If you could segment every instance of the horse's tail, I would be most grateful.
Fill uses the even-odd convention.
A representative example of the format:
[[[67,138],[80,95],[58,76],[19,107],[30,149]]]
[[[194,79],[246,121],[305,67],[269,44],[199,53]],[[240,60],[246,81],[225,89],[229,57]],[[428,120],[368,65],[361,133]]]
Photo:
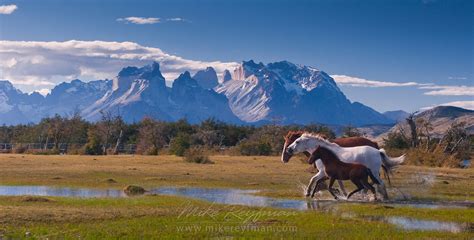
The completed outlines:
[[[370,178],[373,182],[374,183],[379,185],[381,184],[377,178],[376,179],[372,172],[369,168],[366,168],[367,173]]]
[[[389,171],[386,166],[382,165],[382,168],[384,172],[384,175],[387,179],[390,186],[391,186],[390,174]]]
[[[386,173],[391,173],[394,168],[403,163],[406,157],[406,153],[401,156],[396,158],[390,158],[386,153],[384,149],[380,149],[379,151],[382,159],[383,168]]]

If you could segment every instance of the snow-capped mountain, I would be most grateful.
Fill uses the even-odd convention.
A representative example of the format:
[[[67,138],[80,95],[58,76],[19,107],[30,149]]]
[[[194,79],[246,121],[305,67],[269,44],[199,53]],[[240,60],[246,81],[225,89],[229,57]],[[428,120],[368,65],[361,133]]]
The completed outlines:
[[[189,122],[200,122],[212,117],[229,122],[236,123],[242,123],[232,112],[228,104],[227,98],[223,94],[219,94],[214,91],[215,90],[202,88],[198,81],[191,77],[189,72],[186,72],[180,75],[173,83],[170,96],[170,100],[174,106],[171,110],[176,119],[185,117]]]
[[[208,77],[214,75],[217,83],[217,77],[213,68],[209,68],[202,72],[198,72],[198,76],[202,81],[200,85],[197,80],[191,78],[189,71],[182,74],[173,82],[172,88],[165,87],[165,79],[160,72],[159,65],[157,62],[141,68],[133,67],[124,68],[113,81],[113,87],[101,98],[93,104],[83,110],[83,115],[86,119],[94,121],[100,118],[101,112],[108,111],[114,114],[119,114],[123,117],[125,121],[132,122],[140,121],[145,116],[167,121],[173,121],[184,118],[191,122],[199,122],[211,117],[227,122],[240,123],[239,119],[233,115],[228,105],[225,96],[219,94],[210,89],[203,88],[201,84],[209,84]]]
[[[86,119],[94,121],[100,119],[102,112],[107,111],[122,115],[126,121],[132,122],[141,120],[145,116],[166,120],[172,120],[171,116],[161,110],[159,106],[167,101],[168,90],[165,84],[165,80],[160,71],[158,62],[141,68],[133,67],[127,67],[121,70],[116,78],[113,79],[112,88],[107,91],[102,97],[90,106],[84,109],[82,114]]]
[[[87,82],[83,82],[77,79],[68,83],[64,82],[54,87],[46,97],[41,105],[41,110],[49,115],[59,114],[61,115],[72,114],[76,111],[80,111],[94,103],[104,95],[112,86],[112,81],[108,80],[99,80]]]
[[[357,102],[351,103],[345,96],[331,77],[324,72],[311,67],[298,65],[285,61],[272,63],[265,65],[251,60],[242,64],[232,73],[232,79],[225,82],[214,89],[218,92],[225,94],[229,100],[232,111],[241,119],[246,122],[275,121],[286,124],[296,124],[319,123],[345,125],[383,124],[393,122],[371,108]]]
[[[17,89],[9,81],[0,81],[0,124],[14,124],[36,122],[40,121],[44,117],[52,116],[56,114],[63,115],[71,115],[76,111],[80,111],[100,98],[107,90],[111,88],[111,81],[105,80],[98,80],[85,83],[79,80],[74,80],[69,83],[62,83],[58,85],[45,97],[36,92],[30,94],[24,93]]]
[[[25,113],[34,110],[32,106],[39,102],[43,101],[43,96],[37,93],[29,94],[23,93],[17,89],[8,81],[0,81],[0,124],[15,124],[22,120],[27,120],[21,123],[25,123],[29,121],[30,117]]]
[[[243,63],[232,72],[224,71],[219,82],[216,72],[211,66],[192,75],[188,72],[184,72],[173,82],[172,87],[167,87],[159,66],[156,62],[143,67],[124,67],[113,80],[101,80],[86,82],[76,80],[58,85],[45,97],[37,93],[27,94],[20,91],[7,81],[0,81],[0,124],[12,124],[38,122],[42,118],[56,114],[69,115],[78,110],[85,119],[92,121],[99,120],[104,112],[120,114],[126,122],[137,122],[146,116],[161,120],[172,121],[184,118],[193,123],[212,117],[225,122],[258,124],[272,122],[287,124],[321,123],[335,125],[344,125],[387,124],[393,121],[361,103],[349,101],[328,74],[312,67],[298,65],[285,61],[266,64],[250,61]]]

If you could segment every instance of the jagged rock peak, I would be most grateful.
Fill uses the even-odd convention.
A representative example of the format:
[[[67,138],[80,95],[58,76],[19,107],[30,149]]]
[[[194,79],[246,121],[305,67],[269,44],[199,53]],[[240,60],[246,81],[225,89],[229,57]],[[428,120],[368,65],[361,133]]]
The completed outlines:
[[[232,79],[232,77],[230,71],[226,69],[223,74],[222,81],[222,83],[226,82]]]
[[[197,72],[196,73],[193,77],[198,83],[199,85],[205,89],[211,89],[218,85],[219,84],[218,81],[217,74],[213,68],[212,67],[208,67],[204,70],[201,70]]]
[[[134,67],[126,67],[121,70],[118,75],[113,81],[113,90],[117,90],[120,88],[124,89],[128,89],[133,81],[137,79],[144,79],[150,81],[151,84],[156,84],[162,86],[160,87],[165,87],[165,80],[163,76],[160,71],[159,63],[153,61],[153,63],[140,68]]]

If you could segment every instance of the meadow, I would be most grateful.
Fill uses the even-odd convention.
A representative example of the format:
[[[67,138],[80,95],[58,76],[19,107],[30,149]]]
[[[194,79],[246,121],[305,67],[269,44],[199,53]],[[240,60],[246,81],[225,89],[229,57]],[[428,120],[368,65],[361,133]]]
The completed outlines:
[[[474,211],[471,204],[462,208],[450,208],[450,203],[472,203],[474,199],[474,169],[433,168],[405,165],[398,168],[393,176],[389,194],[394,201],[437,202],[446,207],[422,208],[380,202],[359,204],[342,200],[323,210],[298,210],[224,205],[184,197],[155,194],[117,198],[89,198],[18,196],[0,196],[0,238],[63,239],[84,238],[88,239],[103,238],[147,239],[204,238],[229,239],[236,238],[316,238],[339,239],[405,239],[410,238],[433,239],[473,239]],[[210,156],[212,164],[198,164],[185,162],[181,157],[168,155],[162,156],[120,155],[115,156],[41,155],[1,154],[0,159],[0,186],[46,186],[99,189],[122,189],[128,185],[137,185],[148,189],[171,186],[182,187],[229,188],[260,190],[252,194],[280,199],[304,200],[303,189],[312,175],[310,166],[297,158],[292,159],[288,164],[283,164],[278,157]],[[456,232],[425,230],[407,230],[379,219],[386,217],[405,217],[416,220],[441,221],[460,224],[464,230]],[[329,194],[325,192],[317,198],[332,202]],[[353,189],[350,184],[346,183],[347,189]]]

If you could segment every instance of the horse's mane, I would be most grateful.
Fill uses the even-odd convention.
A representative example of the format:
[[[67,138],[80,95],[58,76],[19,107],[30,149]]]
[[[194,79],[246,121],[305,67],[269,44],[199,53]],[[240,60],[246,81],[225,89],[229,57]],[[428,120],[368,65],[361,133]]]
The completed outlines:
[[[320,140],[328,144],[328,146],[340,147],[339,145],[328,140],[324,135],[315,133],[306,132],[302,134],[302,137],[313,138]]]
[[[286,140],[288,140],[295,137],[299,137],[305,133],[305,131],[297,130],[299,131],[289,131],[285,137],[283,138]]]
[[[288,140],[295,137],[298,138],[303,135],[306,135],[319,136],[325,139],[329,139],[328,138],[325,134],[319,133],[313,133],[306,131],[299,130],[295,131],[289,131],[285,137],[283,138],[286,140]]]

